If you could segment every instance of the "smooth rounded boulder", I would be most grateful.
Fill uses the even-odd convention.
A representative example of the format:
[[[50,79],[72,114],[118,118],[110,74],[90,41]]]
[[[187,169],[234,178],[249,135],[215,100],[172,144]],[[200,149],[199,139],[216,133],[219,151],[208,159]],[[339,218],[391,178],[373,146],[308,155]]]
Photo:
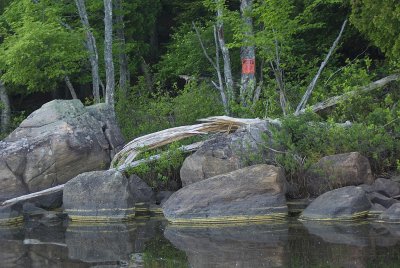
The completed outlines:
[[[76,177],[65,184],[63,198],[64,209],[68,216],[73,221],[80,221],[84,222],[97,221],[119,221],[129,219],[135,217],[135,203],[130,191],[129,183],[126,177],[119,172],[113,171],[95,171],[81,174]]]
[[[318,196],[328,191],[347,186],[357,186],[361,184],[372,184],[374,181],[369,161],[368,159],[357,152],[350,152],[352,153],[337,154],[323,157],[318,162],[311,166],[306,175],[307,181],[307,191],[313,196]]]
[[[285,195],[287,185],[282,168],[263,164],[248,167],[225,174],[217,176],[194,183],[187,186],[174,193],[163,205],[164,216],[172,223],[214,223],[237,222],[260,221],[285,217],[288,212]]]
[[[65,184],[63,198],[63,205],[68,216],[72,221],[89,222],[109,222],[131,220],[135,215],[135,204],[153,200],[154,193],[139,177],[135,176],[128,178],[117,170],[109,170],[107,171],[97,171],[84,173],[76,177]]]
[[[322,221],[329,220],[357,220],[355,219],[366,217],[371,206],[371,204],[364,190],[360,187],[353,186],[349,186],[330,191],[323,194],[314,200],[303,212],[299,218],[303,220],[318,220]]]
[[[223,174],[249,166],[260,163],[265,163],[266,159],[272,159],[273,152],[264,148],[267,141],[263,138],[269,136],[269,125],[265,122],[262,123],[252,124],[245,128],[242,128],[233,133],[227,135],[223,134],[217,136],[205,142],[200,149],[185,159],[180,172],[180,176],[183,186],[185,186],[212,177]],[[268,145],[272,147],[272,143]]]
[[[120,132],[116,126],[115,119],[108,106],[104,104],[100,104],[87,108],[78,100],[55,100],[45,104],[26,118],[7,138],[0,142],[0,201],[21,195],[46,189],[66,182],[77,175],[88,171],[106,169],[109,165],[113,154],[123,146],[124,141]]]

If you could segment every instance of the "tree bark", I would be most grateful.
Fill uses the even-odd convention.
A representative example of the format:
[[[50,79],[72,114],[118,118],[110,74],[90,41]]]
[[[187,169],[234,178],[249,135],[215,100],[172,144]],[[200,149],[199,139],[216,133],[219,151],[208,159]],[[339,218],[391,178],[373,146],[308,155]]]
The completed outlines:
[[[11,109],[9,99],[4,83],[0,80],[0,99],[2,104],[1,111],[1,132],[3,133],[7,133],[9,127],[11,116]]]
[[[130,77],[128,65],[128,58],[126,52],[126,43],[124,29],[124,20],[122,0],[115,0],[115,9],[116,33],[119,45],[119,86],[124,96],[127,96],[127,93],[130,82]]]
[[[212,81],[213,85],[219,90],[223,104],[226,116],[227,115],[229,115],[229,104],[225,93],[222,75],[220,69],[219,57],[219,53],[218,40],[216,27],[214,25],[214,39],[216,52],[216,56],[215,63],[208,54],[203,42],[199,31],[194,23],[192,23],[202,49],[205,56],[215,70],[217,74],[218,80],[218,85],[217,85]]]
[[[252,100],[256,83],[255,70],[255,47],[256,46],[252,45],[254,36],[253,29],[253,20],[251,16],[252,8],[253,4],[253,0],[241,0],[240,8],[245,31],[244,34],[244,45],[241,49],[242,75],[241,73],[240,99],[243,106],[248,106]]]
[[[96,103],[100,103],[99,80],[99,72],[98,55],[96,43],[95,38],[93,34],[90,29],[90,26],[84,0],[75,0],[79,15],[83,26],[86,32],[86,46],[89,52],[89,58],[91,66],[93,90],[93,96]]]
[[[64,79],[68,89],[69,89],[69,91],[73,99],[78,99],[76,92],[68,76],[65,76]]]
[[[339,41],[342,35],[344,30],[347,23],[347,18],[343,23],[340,31],[339,34],[332,45],[324,61],[322,62],[320,67],[317,73],[311,82],[296,109],[295,114],[296,115],[301,111],[299,110],[305,109],[306,105],[311,94],[315,87],[320,75],[325,67],[330,57],[338,44]]]
[[[224,76],[228,101],[229,103],[233,103],[235,99],[234,89],[234,85],[231,66],[229,49],[227,48],[224,37],[223,11],[224,7],[224,0],[216,0],[217,6],[217,21],[216,25],[219,44],[223,58],[224,66]]]
[[[112,0],[104,0],[104,11],[105,15],[104,19],[105,27],[105,46],[104,53],[106,73],[106,96],[105,100],[107,104],[114,108],[114,98],[115,88],[114,67],[113,63],[112,44]]]

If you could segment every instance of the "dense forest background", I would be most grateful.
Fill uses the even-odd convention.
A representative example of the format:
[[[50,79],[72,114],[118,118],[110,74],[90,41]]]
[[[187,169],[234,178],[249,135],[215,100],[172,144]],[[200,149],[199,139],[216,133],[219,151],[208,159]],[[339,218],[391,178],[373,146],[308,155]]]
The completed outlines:
[[[23,118],[46,102],[55,99],[79,98],[87,105],[106,100],[113,104],[124,135],[128,139],[169,127],[194,123],[196,119],[225,114],[241,117],[287,117],[283,130],[292,133],[284,142],[292,150],[302,151],[310,160],[324,154],[358,149],[375,160],[375,168],[382,172],[398,168],[400,151],[399,138],[400,128],[399,83],[390,83],[378,90],[355,96],[333,107],[301,119],[291,117],[298,109],[367,86],[372,82],[400,72],[400,4],[394,0],[190,0],[149,0],[143,1],[105,0],[77,1],[56,0],[0,0],[0,84],[3,113],[2,120],[2,135],[16,127]],[[307,120],[327,122],[332,128],[302,128]],[[310,98],[299,107],[304,94],[319,71],[320,75],[314,84]],[[352,129],[345,133],[332,126],[347,121],[354,123]],[[249,58],[255,62],[255,71],[243,75],[243,66]],[[107,97],[107,90],[112,87],[115,79],[115,92]],[[93,64],[97,56],[98,78]],[[113,74],[110,68],[110,58],[113,64]],[[325,60],[327,65],[321,70],[321,65]]]

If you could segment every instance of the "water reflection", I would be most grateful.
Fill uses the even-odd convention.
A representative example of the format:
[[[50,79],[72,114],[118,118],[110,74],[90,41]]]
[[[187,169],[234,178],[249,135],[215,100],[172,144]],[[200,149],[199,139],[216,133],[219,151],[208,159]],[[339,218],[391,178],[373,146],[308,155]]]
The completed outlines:
[[[196,268],[199,267],[282,267],[285,257],[285,252],[284,248],[288,240],[288,227],[287,223],[277,224],[278,225],[264,224],[259,224],[236,226],[200,227],[177,226],[171,225],[167,226],[164,235],[168,239],[179,249],[185,252],[192,267]]]
[[[149,267],[153,268],[164,267],[178,268],[190,267],[303,267],[400,267],[400,226],[373,222],[353,223],[300,222],[294,219],[274,224],[229,225],[207,226],[184,226],[170,225],[164,220],[144,219],[125,224],[95,225],[62,224],[51,227],[36,223],[32,223],[11,227],[0,227],[0,267]]]

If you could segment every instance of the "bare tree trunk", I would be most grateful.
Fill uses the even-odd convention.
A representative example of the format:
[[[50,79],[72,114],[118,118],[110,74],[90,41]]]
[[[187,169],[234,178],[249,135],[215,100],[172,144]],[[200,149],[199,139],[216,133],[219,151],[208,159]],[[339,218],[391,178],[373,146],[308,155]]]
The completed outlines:
[[[75,1],[81,21],[86,32],[86,45],[89,52],[89,59],[91,64],[92,74],[93,93],[94,99],[96,103],[100,103],[99,82],[99,72],[98,55],[96,43],[94,36],[90,29],[90,26],[84,0],[75,0]]]
[[[69,89],[69,91],[73,99],[78,99],[76,92],[68,76],[65,76],[64,79],[68,89]]]
[[[192,23],[202,49],[205,56],[215,70],[217,74],[218,80],[218,85],[216,85],[214,81],[212,81],[213,85],[219,90],[223,104],[226,116],[227,115],[229,114],[229,104],[225,93],[222,75],[220,69],[219,57],[219,53],[218,40],[216,27],[214,25],[214,38],[216,53],[216,58],[215,63],[208,54],[200,35],[200,33],[194,23]]]
[[[8,130],[10,122],[11,116],[11,111],[9,99],[4,83],[0,80],[0,100],[2,105],[1,110],[1,131],[2,133],[6,133]]]
[[[338,44],[347,23],[347,18],[343,23],[340,31],[339,34],[332,45],[324,61],[322,62],[320,67],[317,73],[311,82],[297,107],[295,113],[296,116],[300,111],[301,110],[305,108],[308,100],[311,95],[312,92],[315,87],[318,80],[330,57]]]
[[[107,104],[111,105],[114,109],[114,99],[115,85],[114,70],[112,50],[112,26],[113,28],[112,21],[112,0],[104,0],[104,11],[105,15],[104,19],[105,27],[105,46],[104,55],[105,59],[106,77],[106,96],[105,100]]]
[[[122,0],[115,0],[115,9],[116,17],[115,15],[116,25],[116,33],[120,48],[119,49],[119,69],[120,67],[119,74],[120,72],[119,81],[119,86],[122,91],[124,96],[127,96],[127,92],[130,82],[130,77],[128,65],[128,58],[126,52],[126,43],[124,29],[124,22],[123,13]]]
[[[244,45],[241,49],[242,75],[241,73],[240,99],[243,106],[247,106],[253,97],[256,82],[255,73],[255,47],[256,46],[252,45],[254,36],[253,29],[253,21],[251,15],[252,10],[253,0],[241,0],[240,8],[244,25],[245,32],[244,33],[245,38],[243,41]]]
[[[224,0],[216,0],[217,2],[217,25],[216,23],[219,44],[223,58],[224,66],[224,75],[228,100],[229,103],[233,103],[235,99],[234,89],[234,85],[231,66],[229,50],[226,45],[225,42],[224,35],[223,14],[224,4]]]
[[[271,60],[271,67],[274,73],[275,79],[276,80],[279,91],[280,99],[280,103],[283,114],[285,117],[287,114],[287,109],[288,111],[286,96],[286,90],[284,81],[283,76],[284,74],[280,64],[280,59],[279,44],[277,39],[275,38],[274,42],[275,48],[275,58],[273,62]]]

